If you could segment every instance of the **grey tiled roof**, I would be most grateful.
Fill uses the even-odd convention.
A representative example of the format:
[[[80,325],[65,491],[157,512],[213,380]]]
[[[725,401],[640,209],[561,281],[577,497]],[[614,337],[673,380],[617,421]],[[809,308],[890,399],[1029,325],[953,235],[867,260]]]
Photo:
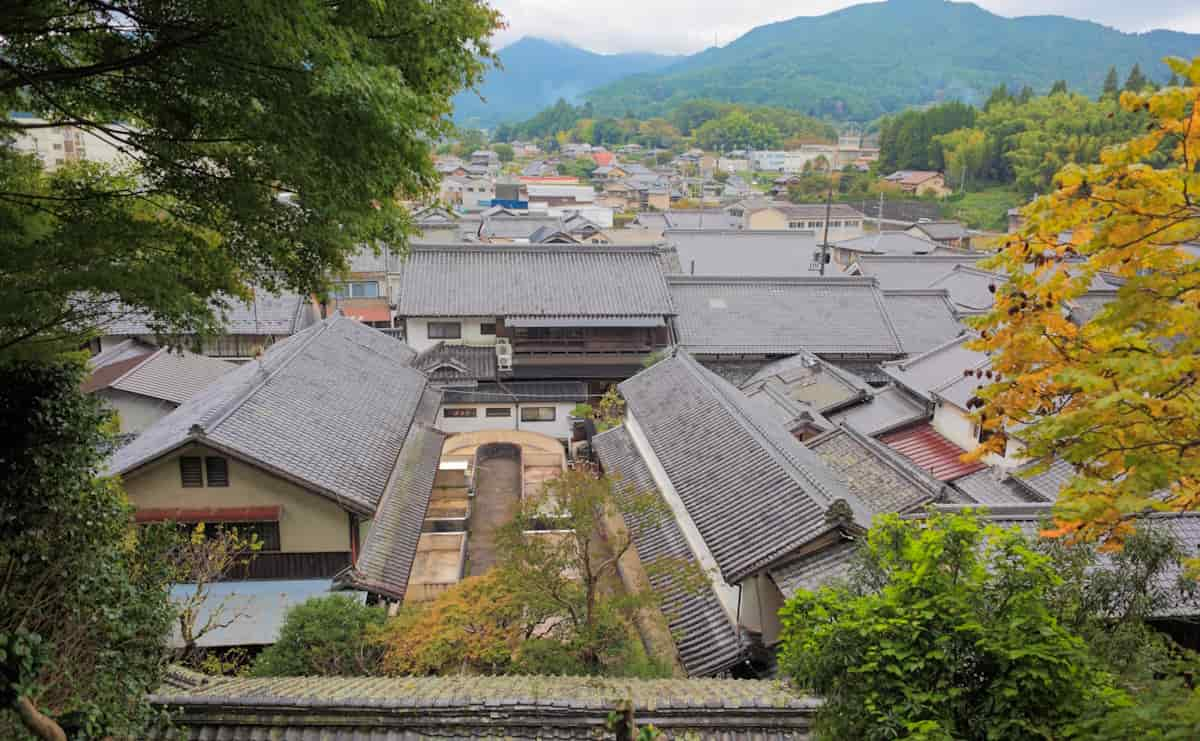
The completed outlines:
[[[409,257],[402,263],[398,313],[402,316],[609,315],[670,315],[676,313],[660,268],[658,251],[654,246],[532,245],[412,245]]]
[[[939,288],[947,290],[953,303],[960,314],[974,314],[986,312],[991,309],[995,296],[989,287],[1006,281],[1006,277],[967,265],[957,265],[950,271],[929,284],[931,288]]]
[[[679,255],[680,272],[686,275],[716,276],[810,276],[809,266],[817,244],[817,237],[811,231],[752,231],[732,230],[720,231],[706,228],[702,230],[670,230],[664,233],[664,239],[675,246]]]
[[[232,301],[225,315],[225,330],[227,334],[271,335],[284,336],[293,334],[312,324],[317,316],[308,297],[290,293],[272,294],[261,292],[250,302]],[[114,319],[102,325],[102,333],[106,335],[124,336],[137,335],[153,335],[149,317],[138,312],[133,312],[116,307],[114,311]]]
[[[948,291],[932,289],[924,290],[884,291],[884,300],[892,321],[899,335],[904,352],[910,355],[923,353],[965,332],[965,327],[956,319]]]
[[[443,403],[480,403],[547,402],[585,402],[589,399],[588,384],[578,381],[511,381],[502,383],[481,383],[468,387],[447,387],[443,393]]]
[[[875,277],[885,290],[927,289],[935,281],[950,272],[958,264],[974,265],[983,258],[979,256],[949,256],[935,255],[913,256],[883,255],[861,255],[855,259],[855,265],[862,275]]]
[[[954,480],[950,485],[965,495],[969,501],[983,505],[1010,504],[1022,504],[1037,500],[1030,496],[1009,477],[1000,475],[993,469],[984,468],[976,472]]]
[[[639,426],[728,583],[733,583],[834,526],[826,517],[832,505],[842,500],[856,521],[868,522],[870,513],[828,469],[818,457],[797,440],[764,405],[746,397],[732,385],[701,366],[685,352],[677,352],[619,385],[630,415]]]
[[[893,255],[913,255],[928,254],[941,247],[936,243],[905,232],[876,232],[876,233],[834,242],[833,247],[859,253]]]
[[[813,278],[719,277],[670,276],[668,280],[678,313],[676,325],[679,344],[695,354],[794,354],[804,350],[822,355],[843,354],[900,355],[902,351],[899,338],[890,320],[881,291],[872,279],[840,277]]]
[[[1013,476],[1014,480],[1038,498],[1052,502],[1057,500],[1059,493],[1075,476],[1075,469],[1071,464],[1060,458],[1056,458],[1042,471],[1034,473],[1036,465],[1032,463],[1026,465],[1016,470]]]
[[[819,701],[799,695],[781,683],[770,681],[694,679],[649,680],[554,676],[457,676],[453,677],[329,677],[177,679],[150,698],[155,706],[177,712],[173,728],[158,728],[156,738],[164,738],[207,739],[295,741],[413,741],[425,738],[593,739],[612,735],[604,728],[611,712],[628,702],[639,726],[653,725],[670,738],[690,737],[727,741],[806,741]]]
[[[769,574],[787,600],[801,590],[814,591],[834,581],[848,577],[858,548],[858,542],[851,540],[844,540],[830,547],[824,548],[800,559],[770,570]]]
[[[875,514],[880,514],[910,511],[940,497],[943,487],[940,483],[887,446],[844,425],[806,443],[835,473],[844,479],[851,492]]]
[[[378,507],[356,563],[346,572],[338,577],[339,582],[398,600],[403,600],[415,555],[440,458],[445,435],[426,425],[418,422],[411,425],[396,463],[392,480]]]
[[[665,227],[674,230],[732,230],[740,228],[742,221],[740,217],[735,217],[723,211],[699,210],[672,210],[663,213],[665,221]]]
[[[740,661],[742,650],[737,632],[711,588],[693,589],[679,582],[675,569],[654,569],[655,563],[698,563],[674,517],[663,517],[654,523],[634,514],[622,513],[633,536],[639,559],[646,568],[651,586],[661,600],[661,608],[668,621],[681,661],[690,675],[699,676],[717,673]],[[594,447],[608,475],[619,477],[620,487],[631,486],[638,492],[654,491],[658,487],[624,426],[606,431],[593,438]]]
[[[866,435],[878,435],[921,420],[928,416],[925,404],[894,385],[890,385],[872,393],[867,401],[836,412],[830,413],[829,418],[836,423],[843,422]]]
[[[965,225],[958,222],[950,221],[942,222],[929,222],[919,223],[913,226],[925,234],[931,239],[936,240],[943,240],[964,239],[969,236],[969,232]]]
[[[747,394],[752,396],[771,387],[786,395],[790,399],[811,406],[823,414],[865,398],[872,388],[862,379],[807,352],[801,352],[794,356],[771,362],[761,368],[748,380],[738,386]]]
[[[221,376],[237,368],[235,364],[186,351],[172,352],[164,347],[153,351],[134,366],[125,370],[122,374],[106,382],[102,387],[181,404]],[[93,363],[103,360],[102,356],[97,356]]]
[[[928,401],[932,400],[934,392],[947,386],[964,377],[964,370],[987,366],[988,358],[984,353],[967,348],[966,344],[975,337],[968,333],[940,345],[920,355],[900,361],[886,363],[881,366],[884,372],[900,385]]]
[[[494,379],[496,375],[496,353],[494,347],[461,345],[439,342],[420,352],[412,362],[413,367],[425,372],[432,381],[440,383],[477,381]]]
[[[338,314],[292,337],[276,343],[261,357],[226,374],[142,433],[135,441],[119,450],[110,461],[111,472],[123,475],[189,442],[199,442],[231,453],[341,502],[346,507],[369,514],[376,508],[413,419],[432,424],[437,402],[427,403],[427,378],[409,365],[414,351],[384,333]]]

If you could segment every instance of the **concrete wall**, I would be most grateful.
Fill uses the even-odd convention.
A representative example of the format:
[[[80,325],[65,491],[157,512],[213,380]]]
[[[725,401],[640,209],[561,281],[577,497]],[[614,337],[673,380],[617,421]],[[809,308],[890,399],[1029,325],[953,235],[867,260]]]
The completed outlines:
[[[350,550],[350,535],[347,511],[323,495],[310,492],[288,481],[198,445],[190,445],[125,477],[124,486],[131,502],[138,508],[211,508],[269,506],[281,506],[280,525],[281,550],[285,552],[340,552]],[[228,459],[229,487],[182,487],[177,459],[182,455],[221,456]]]
[[[175,409],[177,405],[172,402],[113,389],[106,389],[96,392],[96,396],[103,399],[118,414],[121,434],[138,434]]]
[[[495,335],[481,335],[480,330],[480,324],[487,322],[495,323],[496,317],[461,317],[447,318],[408,317],[404,321],[406,343],[419,353],[443,340],[435,338],[430,340],[427,326],[429,322],[453,321],[461,323],[461,338],[456,340],[444,340],[449,344],[494,345],[496,341]]]
[[[782,212],[772,209],[766,209],[747,214],[745,218],[746,228],[752,230],[774,230],[779,231],[788,229],[788,219]]]
[[[443,404],[439,410],[436,425],[437,429],[450,434],[472,432],[487,430],[519,430],[537,433],[564,440],[570,437],[571,427],[570,414],[577,402],[540,403],[526,402],[519,405],[523,407],[544,406],[554,406],[556,410],[554,422],[535,422],[521,421],[517,404],[465,404],[451,403]],[[476,417],[446,417],[444,411],[444,409],[476,409]],[[510,410],[510,417],[486,417],[487,408],[506,408]]]

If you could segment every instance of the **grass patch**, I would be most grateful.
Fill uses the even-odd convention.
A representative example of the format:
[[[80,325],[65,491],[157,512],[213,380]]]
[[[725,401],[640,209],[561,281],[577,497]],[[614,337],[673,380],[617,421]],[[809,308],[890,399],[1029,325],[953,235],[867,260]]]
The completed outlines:
[[[1027,200],[1017,191],[1001,186],[979,191],[955,194],[945,199],[942,204],[942,217],[961,221],[973,228],[995,231],[1007,231],[1007,210],[1020,205]]]

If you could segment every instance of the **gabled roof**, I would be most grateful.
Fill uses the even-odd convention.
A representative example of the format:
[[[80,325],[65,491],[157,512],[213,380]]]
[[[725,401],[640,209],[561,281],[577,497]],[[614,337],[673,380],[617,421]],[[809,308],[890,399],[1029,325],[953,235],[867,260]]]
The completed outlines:
[[[858,237],[834,242],[833,247],[857,253],[906,256],[931,254],[934,250],[945,247],[934,242],[904,232],[892,231],[865,235]]]
[[[965,225],[955,221],[939,221],[935,222],[920,222],[911,227],[920,231],[933,240],[951,240],[968,238],[970,234]]]
[[[743,203],[745,210],[752,212],[770,209],[778,211],[790,219],[817,220],[824,220],[826,213],[826,205],[822,203],[810,204],[794,204],[786,202],[772,201],[749,200]],[[830,219],[865,219],[863,213],[846,204],[830,204],[829,209]]]
[[[668,622],[680,659],[689,675],[701,676],[719,673],[741,659],[743,651],[737,631],[711,587],[696,589],[685,583],[677,569],[655,567],[656,563],[664,567],[674,563],[696,563],[696,558],[674,517],[663,517],[649,520],[646,513],[639,514],[637,508],[624,508],[623,513],[633,537],[639,560],[645,568],[651,587],[662,601],[661,608]],[[618,478],[618,496],[625,497],[631,489],[638,494],[658,489],[626,428],[622,425],[593,437],[595,449],[607,473]]]
[[[198,443],[235,456],[335,500],[350,510],[372,514],[383,494],[413,420],[432,424],[440,397],[421,372],[408,366],[416,353],[395,338],[338,314],[292,337],[274,344],[262,357],[225,374],[114,454],[110,462],[111,473],[127,475],[188,443]]]
[[[903,351],[877,283],[873,279],[842,277],[729,277],[671,276],[667,278],[678,312],[676,323],[679,344],[696,354],[794,354],[805,350],[822,355],[837,354],[900,355]]]
[[[997,469],[983,468],[973,473],[955,480],[951,485],[972,502],[987,506],[995,505],[1022,504],[1047,501],[1030,493],[1010,476]]]
[[[490,380],[496,378],[496,355],[495,348],[486,346],[472,346],[439,342],[420,352],[412,362],[412,366],[422,371],[435,383],[467,383],[484,380]]]
[[[664,232],[664,240],[675,246],[679,254],[681,272],[686,275],[713,276],[811,276],[809,269],[817,244],[817,238],[813,232],[805,230],[742,230],[736,227],[723,229],[706,227],[702,228],[679,229],[672,226]]]
[[[494,403],[504,404],[517,402],[526,403],[583,403],[589,400],[588,384],[580,381],[507,381],[502,383],[479,383],[469,387],[455,386],[446,388],[443,395],[443,403],[475,403],[479,404]]]
[[[386,490],[371,521],[370,529],[355,563],[334,579],[340,584],[387,596],[396,600],[403,600],[416,552],[441,455],[445,435],[420,421],[415,421],[409,428]]]
[[[979,256],[969,255],[875,255],[863,254],[855,258],[854,264],[847,268],[847,272],[876,278],[885,290],[925,289],[952,270],[958,264],[973,265],[983,258]]]
[[[994,303],[994,292],[989,288],[1008,280],[1005,276],[980,269],[970,265],[960,264],[954,266],[951,270],[930,283],[930,288],[946,289],[959,314],[977,314],[989,311]]]
[[[938,480],[890,447],[845,425],[806,442],[835,474],[844,479],[851,492],[875,514],[909,512],[941,497],[944,488]]]
[[[232,301],[225,313],[225,330],[227,334],[271,335],[284,336],[296,333],[315,322],[315,312],[309,297],[291,293],[271,294],[258,291],[250,302]],[[102,334],[113,336],[135,336],[156,334],[150,324],[150,317],[141,312],[128,310],[116,305],[111,320],[101,325]]]
[[[834,581],[848,577],[858,548],[858,542],[853,540],[844,540],[834,545],[818,550],[799,559],[770,569],[769,574],[785,598],[790,599],[800,590],[813,591]]]
[[[899,335],[904,352],[911,355],[923,353],[952,339],[966,331],[965,327],[957,321],[948,291],[939,289],[917,289],[913,290],[884,290],[883,295],[891,320]]]
[[[983,469],[984,465],[978,462],[966,462],[961,459],[967,453],[936,431],[930,424],[924,423],[882,435],[879,439],[898,452],[918,467],[940,481],[949,482]]]
[[[853,374],[829,363],[808,352],[802,352],[791,357],[771,362],[763,366],[749,379],[738,387],[749,396],[780,393],[789,399],[812,407],[822,414],[830,412],[865,399],[871,393],[871,387],[864,381]]]
[[[865,527],[870,520],[870,513],[812,452],[794,438],[769,410],[699,364],[685,352],[678,351],[619,385],[631,418],[641,430],[726,580],[730,585],[848,519]]]
[[[82,390],[87,393],[110,389],[180,404],[199,392],[221,376],[237,368],[235,364],[186,351],[172,352],[165,348],[155,348],[127,339],[118,346],[151,348],[149,352],[145,352],[97,366],[96,361],[104,362],[104,355],[92,359],[95,369],[83,385]]]
[[[898,384],[924,400],[931,401],[935,392],[964,377],[964,371],[986,367],[989,361],[986,354],[966,347],[967,343],[976,338],[973,333],[965,333],[914,357],[882,364],[881,369]]]
[[[562,315],[664,316],[676,313],[659,264],[659,251],[654,246],[590,245],[413,245],[402,267],[397,311],[399,316],[496,316],[519,315],[551,316]]]

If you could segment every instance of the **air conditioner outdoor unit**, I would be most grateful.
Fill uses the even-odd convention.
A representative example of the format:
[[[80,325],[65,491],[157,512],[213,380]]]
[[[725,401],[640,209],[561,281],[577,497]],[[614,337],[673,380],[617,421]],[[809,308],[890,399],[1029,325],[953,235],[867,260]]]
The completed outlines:
[[[506,340],[500,339],[495,346],[497,367],[498,371],[512,371],[513,353],[511,345]]]

